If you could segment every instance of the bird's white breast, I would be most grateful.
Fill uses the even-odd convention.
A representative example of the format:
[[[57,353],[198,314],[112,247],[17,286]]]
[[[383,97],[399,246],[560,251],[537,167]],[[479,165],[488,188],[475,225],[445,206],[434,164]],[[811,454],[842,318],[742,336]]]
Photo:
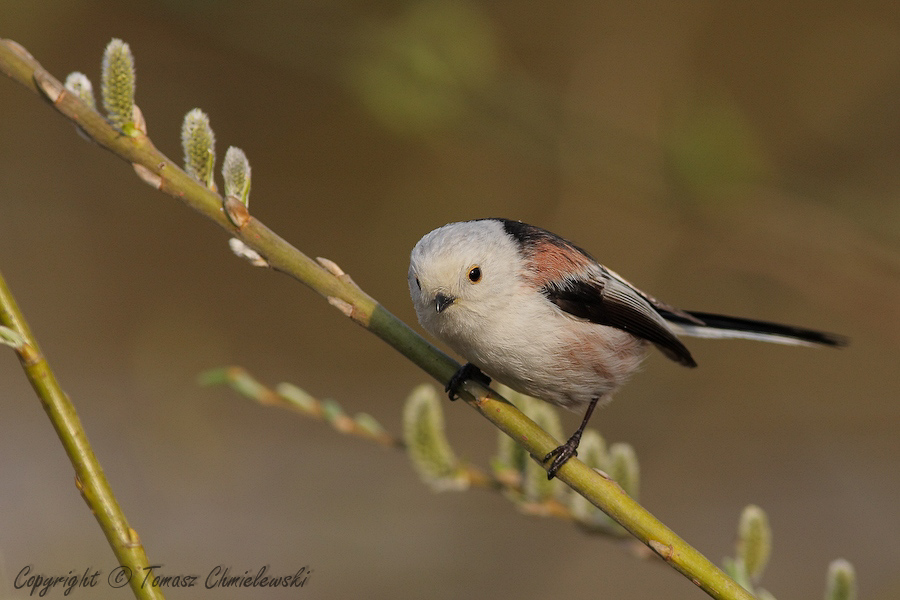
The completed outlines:
[[[431,316],[443,321],[432,333],[443,340],[467,360],[475,364],[492,377],[518,391],[560,405],[573,408],[586,404],[592,399],[607,397],[622,384],[638,366],[646,353],[646,343],[623,331],[577,319],[561,311],[540,293],[524,288],[504,298],[499,298],[488,307],[482,306],[471,309],[462,302],[441,314]]]

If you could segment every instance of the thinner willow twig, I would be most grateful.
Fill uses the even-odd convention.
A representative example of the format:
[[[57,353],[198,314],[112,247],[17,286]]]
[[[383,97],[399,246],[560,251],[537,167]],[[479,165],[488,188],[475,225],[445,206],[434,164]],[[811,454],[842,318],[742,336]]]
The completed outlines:
[[[233,366],[212,369],[201,374],[198,379],[202,385],[226,385],[242,395],[262,405],[288,410],[302,416],[326,422],[337,431],[377,443],[383,446],[400,450],[407,449],[404,440],[386,431],[370,417],[363,413],[351,417],[338,408],[328,410],[329,402],[317,399],[300,389],[288,384],[280,384],[274,389],[260,382],[243,367]],[[624,530],[598,526],[580,521],[569,507],[554,497],[537,502],[524,501],[521,480],[489,473],[471,464],[463,463],[461,467],[467,486],[486,489],[501,493],[516,504],[517,508],[524,514],[546,517],[553,517],[574,523],[586,532],[621,539],[625,534]],[[630,548],[635,555],[643,558],[648,556],[647,548],[641,544]],[[629,537],[628,542],[638,542]]]
[[[429,343],[350,281],[336,276],[301,252],[249,214],[240,214],[238,219],[229,218],[223,209],[223,198],[188,175],[170,159],[157,150],[145,133],[137,131],[125,136],[75,94],[68,91],[18,44],[9,40],[0,40],[0,70],[49,101],[55,109],[77,125],[86,135],[132,165],[145,182],[186,204],[213,221],[261,255],[270,266],[293,277],[322,295],[355,321],[382,339],[443,385],[447,383],[459,367],[458,363]],[[577,459],[571,459],[559,470],[557,477],[610,516],[706,593],[717,599],[750,600],[753,596],[629,496],[614,482],[602,476]],[[468,381],[462,386],[460,397],[522,446],[534,457],[542,457],[560,444],[503,398],[477,382]]]
[[[126,576],[136,598],[150,600],[164,598],[157,586],[143,584],[151,569],[137,532],[130,527],[116,499],[92,448],[72,402],[62,390],[4,279],[0,272],[0,324],[16,332],[21,339],[14,346],[27,376],[62,443],[75,471],[75,484],[100,525],[121,566],[131,571],[119,570],[121,575]]]

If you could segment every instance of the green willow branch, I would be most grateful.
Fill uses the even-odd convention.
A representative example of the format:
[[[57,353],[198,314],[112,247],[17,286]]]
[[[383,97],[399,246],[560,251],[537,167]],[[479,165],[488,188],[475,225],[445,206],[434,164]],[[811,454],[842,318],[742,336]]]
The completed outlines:
[[[334,269],[327,269],[305,255],[249,214],[240,202],[226,200],[189,176],[172,161],[157,150],[147,136],[139,131],[126,137],[53,77],[18,44],[3,39],[0,43],[0,69],[10,77],[43,97],[92,139],[131,164],[145,182],[185,203],[214,222],[264,257],[270,266],[293,277],[325,297],[346,315],[382,339],[442,384],[446,383],[458,369],[458,363],[431,345],[354,284],[347,276]],[[576,459],[570,459],[558,472],[557,477],[610,516],[677,570],[714,598],[734,600],[754,598],[705,557],[631,498],[613,481],[599,474]],[[466,402],[522,446],[534,457],[543,457],[559,443],[500,396],[476,382],[466,382],[461,395]]]
[[[130,527],[94,454],[73,404],[62,390],[48,362],[43,356],[33,335],[4,279],[0,273],[0,324],[16,332],[20,339],[13,345],[25,372],[55,429],[75,470],[75,484],[99,523],[120,564],[131,570],[129,583],[136,598],[151,600],[164,598],[158,587],[150,585],[142,585],[146,576],[151,574],[147,558],[136,531]]]

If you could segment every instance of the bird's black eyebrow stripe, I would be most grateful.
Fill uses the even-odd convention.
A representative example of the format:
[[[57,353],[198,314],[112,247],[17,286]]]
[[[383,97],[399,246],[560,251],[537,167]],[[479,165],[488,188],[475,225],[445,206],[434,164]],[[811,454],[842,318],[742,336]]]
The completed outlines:
[[[524,244],[527,243],[541,241],[548,241],[555,236],[550,235],[547,231],[541,229],[518,221],[514,221],[506,219],[496,219],[503,225],[505,232],[513,237],[519,242]]]
[[[493,220],[501,223],[505,232],[511,236],[524,247],[534,247],[544,243],[548,243],[556,246],[574,249],[592,261],[596,262],[590,254],[580,247],[573,243],[553,233],[542,228],[521,222],[503,218],[480,219],[483,220]]]

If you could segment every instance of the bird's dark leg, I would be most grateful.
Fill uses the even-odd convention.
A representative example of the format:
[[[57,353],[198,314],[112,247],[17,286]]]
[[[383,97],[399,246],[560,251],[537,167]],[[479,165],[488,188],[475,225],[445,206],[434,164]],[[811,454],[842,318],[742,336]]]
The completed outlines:
[[[562,445],[549,452],[544,458],[542,462],[546,463],[552,458],[552,462],[548,470],[548,480],[553,478],[556,474],[559,468],[568,460],[577,455],[577,450],[584,430],[599,399],[600,398],[593,398],[590,403],[580,426],[570,438]]]
[[[453,375],[445,387],[445,392],[447,392],[451,401],[458,399],[458,392],[460,387],[464,381],[471,379],[478,381],[487,386],[491,383],[491,378],[484,374],[478,367],[471,363],[466,363]]]

